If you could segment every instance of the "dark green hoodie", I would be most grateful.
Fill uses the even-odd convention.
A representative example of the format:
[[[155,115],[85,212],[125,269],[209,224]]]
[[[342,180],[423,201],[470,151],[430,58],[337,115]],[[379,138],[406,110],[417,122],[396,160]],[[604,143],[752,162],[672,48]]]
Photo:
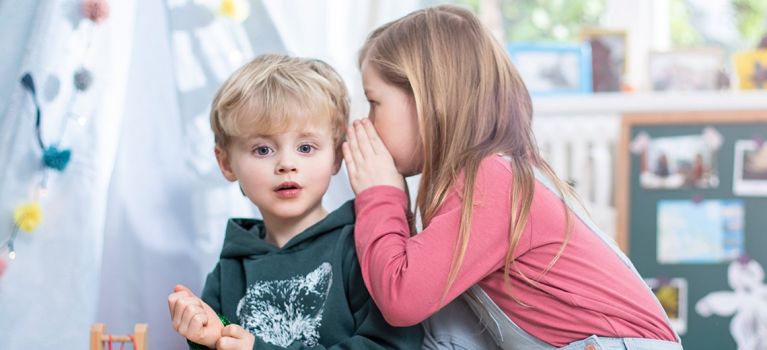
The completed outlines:
[[[251,219],[231,219],[228,223],[220,261],[207,278],[201,298],[220,314],[254,334],[256,338],[255,349],[322,349],[326,348],[363,349],[420,349],[422,341],[421,326],[398,328],[388,325],[370,297],[364,285],[354,246],[354,204],[349,201],[323,219],[293,238],[281,248],[264,241],[264,221]]]

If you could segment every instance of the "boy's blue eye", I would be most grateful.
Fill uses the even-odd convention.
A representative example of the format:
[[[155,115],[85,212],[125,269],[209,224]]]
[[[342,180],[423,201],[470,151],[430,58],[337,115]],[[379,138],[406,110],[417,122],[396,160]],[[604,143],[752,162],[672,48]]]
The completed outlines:
[[[300,145],[298,148],[298,151],[302,153],[310,153],[312,150],[313,149],[311,145],[305,144],[304,145]]]
[[[255,149],[255,153],[258,155],[263,156],[267,155],[271,153],[271,149],[269,147],[265,146],[260,146]]]

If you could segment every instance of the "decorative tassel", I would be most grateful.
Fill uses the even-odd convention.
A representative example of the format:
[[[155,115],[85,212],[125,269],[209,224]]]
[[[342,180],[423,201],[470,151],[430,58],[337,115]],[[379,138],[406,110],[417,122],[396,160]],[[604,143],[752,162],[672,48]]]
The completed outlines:
[[[22,86],[28,91],[31,97],[35,107],[36,111],[36,122],[35,120],[36,134],[38,144],[43,151],[45,148],[44,143],[42,139],[41,126],[41,109],[37,97],[35,85],[31,73],[27,72],[22,76],[21,82]]]
[[[9,251],[8,255],[10,260],[15,260],[16,256],[16,254],[14,244],[17,235],[19,231],[19,226],[15,227],[15,228],[7,242],[7,247]]]
[[[29,202],[17,206],[14,211],[14,221],[17,227],[23,231],[30,233],[38,226],[42,223],[43,217],[42,208],[38,202]],[[12,238],[10,242],[14,240]]]

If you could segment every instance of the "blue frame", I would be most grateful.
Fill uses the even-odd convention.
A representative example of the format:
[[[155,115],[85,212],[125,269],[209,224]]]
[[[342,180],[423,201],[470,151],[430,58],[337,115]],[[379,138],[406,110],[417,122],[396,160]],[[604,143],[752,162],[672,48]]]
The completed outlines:
[[[515,43],[507,45],[507,49],[512,61],[528,87],[530,94],[534,96],[545,96],[575,94],[589,94],[593,92],[592,77],[592,68],[591,49],[589,43],[573,44],[543,43]],[[566,88],[536,89],[530,86],[528,82],[531,78],[529,76],[530,72],[524,72],[517,63],[521,56],[529,53],[544,54],[548,53],[557,55],[568,54],[572,54],[577,55],[579,71],[578,74],[578,86],[574,88]]]

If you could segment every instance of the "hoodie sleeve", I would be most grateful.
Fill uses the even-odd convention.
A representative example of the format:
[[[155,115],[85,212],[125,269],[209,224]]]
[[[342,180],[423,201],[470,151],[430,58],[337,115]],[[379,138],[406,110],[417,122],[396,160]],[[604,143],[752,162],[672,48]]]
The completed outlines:
[[[345,251],[343,266],[345,287],[347,300],[354,319],[356,329],[353,335],[336,344],[326,347],[320,345],[313,347],[308,347],[298,341],[285,348],[276,346],[265,342],[257,337],[253,349],[263,349],[318,350],[325,349],[330,350],[355,349],[421,349],[423,340],[423,331],[420,324],[410,327],[393,327],[387,323],[371,298],[364,284],[358,260],[354,249],[353,240],[350,235],[349,245]]]
[[[220,264],[217,264],[213,271],[210,273],[208,275],[202,291],[201,299],[211,307],[215,311],[220,314],[222,313],[221,304],[221,291],[220,289],[221,285],[220,281],[221,279]]]

